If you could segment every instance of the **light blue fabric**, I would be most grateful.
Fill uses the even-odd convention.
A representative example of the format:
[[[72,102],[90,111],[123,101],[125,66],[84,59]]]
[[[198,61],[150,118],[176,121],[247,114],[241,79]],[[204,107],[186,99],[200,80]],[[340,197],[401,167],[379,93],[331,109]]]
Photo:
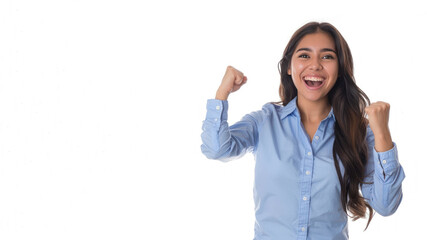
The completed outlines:
[[[225,162],[241,157],[248,152],[252,152],[255,158],[255,175],[253,191],[255,206],[255,240],[309,239],[314,240],[337,240],[348,239],[347,216],[342,207],[340,197],[340,184],[337,175],[332,154],[332,149],[335,137],[334,132],[335,117],[332,109],[328,116],[321,122],[311,143],[303,127],[295,98],[285,106],[281,106],[270,103],[265,104],[261,110],[245,115],[241,120],[230,126],[227,121],[228,101],[208,99],[206,117],[203,122],[201,138],[203,143],[201,149],[204,155],[210,159],[216,159]],[[361,189],[363,195],[376,212],[384,216],[393,214],[399,206],[402,199],[401,183],[405,177],[404,171],[399,163],[396,145],[390,150],[385,152],[376,152],[374,148],[374,135],[368,124],[366,141],[368,145],[369,155],[365,181],[374,184],[363,184]],[[341,174],[345,172],[341,164]]]

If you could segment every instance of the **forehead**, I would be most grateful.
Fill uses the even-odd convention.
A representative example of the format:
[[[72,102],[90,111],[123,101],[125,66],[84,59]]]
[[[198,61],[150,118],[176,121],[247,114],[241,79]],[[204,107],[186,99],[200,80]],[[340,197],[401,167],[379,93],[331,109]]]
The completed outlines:
[[[300,48],[309,48],[313,50],[319,50],[325,48],[336,50],[334,41],[332,37],[330,34],[323,32],[315,32],[317,33],[313,33],[305,35],[300,41],[297,46],[295,50],[297,50]]]

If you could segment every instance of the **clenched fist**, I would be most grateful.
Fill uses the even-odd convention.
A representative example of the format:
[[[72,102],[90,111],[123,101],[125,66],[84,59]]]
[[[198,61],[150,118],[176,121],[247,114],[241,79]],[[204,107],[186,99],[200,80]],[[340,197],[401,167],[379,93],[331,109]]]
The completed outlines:
[[[247,81],[247,77],[240,71],[231,66],[228,66],[225,73],[220,86],[217,91],[216,95],[216,99],[223,100],[227,100],[228,97],[230,93],[234,92],[240,89],[240,87],[246,83]]]
[[[389,118],[390,104],[383,102],[379,101],[372,104],[364,109],[368,117],[369,123],[370,126],[375,138],[375,148],[377,152],[383,152],[389,150],[393,147],[391,136],[388,125]]]

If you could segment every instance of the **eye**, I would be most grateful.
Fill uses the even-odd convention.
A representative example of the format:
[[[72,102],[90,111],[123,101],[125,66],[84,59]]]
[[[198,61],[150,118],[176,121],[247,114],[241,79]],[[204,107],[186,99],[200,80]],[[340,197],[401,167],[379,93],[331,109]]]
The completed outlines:
[[[306,54],[302,54],[297,57],[301,58],[308,58],[310,57]]]
[[[332,55],[328,55],[330,54],[323,56],[324,59],[334,59],[336,58]]]

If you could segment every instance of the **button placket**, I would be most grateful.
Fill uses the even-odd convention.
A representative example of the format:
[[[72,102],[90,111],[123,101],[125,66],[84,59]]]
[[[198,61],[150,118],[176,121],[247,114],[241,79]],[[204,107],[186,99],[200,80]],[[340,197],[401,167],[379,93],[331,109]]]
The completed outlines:
[[[304,150],[305,150],[302,154],[301,164],[300,181],[299,197],[298,220],[298,239],[306,239],[307,235],[309,219],[310,211],[310,200],[312,184],[312,175],[314,160],[313,144],[308,135],[304,130],[304,127],[300,121],[301,128],[299,128],[301,135],[305,135],[307,137],[303,140]],[[314,135],[317,136],[317,134]]]
[[[310,212],[310,199],[312,184],[312,173],[314,161],[314,156],[312,148],[310,143],[306,149],[303,164],[303,171],[301,176],[301,180],[300,199],[299,214],[298,212],[299,218],[298,222],[299,228],[299,237],[302,239],[306,237],[308,229],[308,225]]]

